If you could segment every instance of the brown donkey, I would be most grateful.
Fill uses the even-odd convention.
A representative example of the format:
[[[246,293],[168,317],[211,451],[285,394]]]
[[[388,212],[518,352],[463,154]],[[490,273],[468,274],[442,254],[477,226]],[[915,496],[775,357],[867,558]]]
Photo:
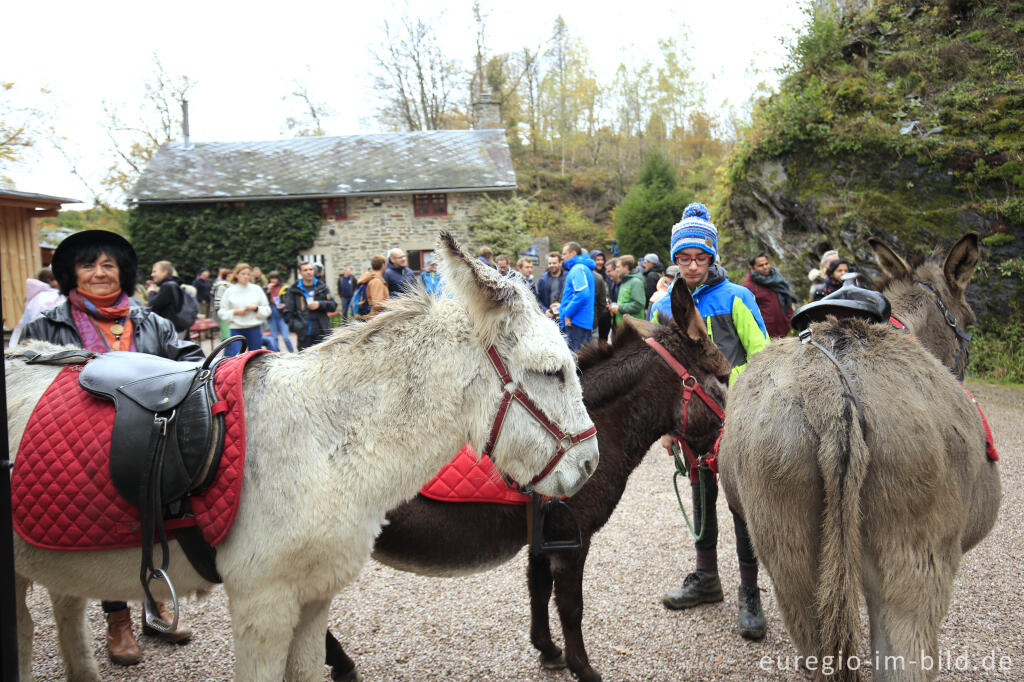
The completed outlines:
[[[974,318],[963,295],[979,259],[977,234],[961,238],[942,262],[936,254],[913,268],[879,240],[869,240],[887,279],[882,289],[910,336],[891,325],[831,318],[811,326],[812,338],[834,354],[850,382],[846,386],[838,368],[817,348],[793,338],[774,343],[755,357],[731,390],[719,460],[723,486],[731,505],[746,519],[757,556],[771,575],[784,622],[801,657],[805,667],[822,679],[857,680],[860,660],[881,680],[925,680],[935,678],[938,655],[937,633],[949,603],[953,581],[962,554],[978,543],[994,526],[1001,496],[998,467],[986,457],[986,432],[975,405],[950,371],[966,365],[966,342],[957,331]],[[872,653],[859,658],[859,593],[864,590],[870,620]]]
[[[715,442],[722,422],[695,394],[687,406],[682,378],[643,339],[651,336],[685,367],[716,403],[723,404],[730,367],[708,335],[686,287],[674,287],[672,297],[673,321],[660,326],[631,319],[616,331],[615,345],[585,346],[578,357],[585,404],[598,431],[601,462],[585,486],[567,500],[579,523],[581,547],[573,550],[549,551],[529,555],[527,574],[530,597],[532,643],[539,652],[541,665],[549,669],[567,667],[578,680],[599,682],[602,676],[591,666],[583,638],[583,576],[592,537],[608,521],[623,493],[630,475],[661,434],[672,433],[682,436],[696,452],[706,452]],[[374,547],[373,558],[395,568],[424,575],[451,577],[489,570],[515,558],[527,541],[526,507],[500,504],[439,502],[419,495],[390,511]],[[326,659],[335,680],[359,680],[354,663],[328,631]],[[575,530],[564,513],[546,523],[545,534],[558,539],[572,537]],[[548,619],[552,592],[562,627],[565,651],[555,644]]]

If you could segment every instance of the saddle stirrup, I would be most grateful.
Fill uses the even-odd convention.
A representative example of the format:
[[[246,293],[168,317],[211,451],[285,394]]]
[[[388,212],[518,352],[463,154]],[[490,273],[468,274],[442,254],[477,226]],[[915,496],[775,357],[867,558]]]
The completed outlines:
[[[143,601],[146,624],[158,631],[166,634],[174,631],[177,627],[179,616],[179,606],[176,591],[167,571],[169,567],[169,548],[166,530],[164,523],[160,487],[160,472],[162,471],[168,428],[174,425],[176,411],[172,410],[168,417],[155,416],[151,437],[156,439],[153,458],[151,462],[149,474],[143,484],[142,506],[140,507],[142,532],[142,553],[141,580],[145,597]],[[170,624],[162,618],[150,588],[154,579],[158,579],[166,584],[171,596],[172,618]],[[160,568],[153,567],[153,537],[155,531],[158,535],[161,547],[162,559]]]

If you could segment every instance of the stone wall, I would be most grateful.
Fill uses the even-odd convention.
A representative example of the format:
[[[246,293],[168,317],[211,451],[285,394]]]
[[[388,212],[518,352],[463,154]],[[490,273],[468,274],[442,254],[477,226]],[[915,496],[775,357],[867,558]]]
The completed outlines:
[[[325,220],[312,248],[303,251],[302,255],[319,255],[323,257],[332,289],[340,273],[348,266],[357,277],[368,269],[372,255],[385,255],[390,248],[397,247],[409,251],[433,250],[439,230],[447,230],[453,233],[462,245],[475,252],[471,245],[469,227],[485,194],[480,192],[447,193],[447,216],[417,217],[413,215],[412,194],[403,194],[347,197],[347,220]],[[512,196],[512,192],[488,192],[487,196],[494,198],[506,198]]]

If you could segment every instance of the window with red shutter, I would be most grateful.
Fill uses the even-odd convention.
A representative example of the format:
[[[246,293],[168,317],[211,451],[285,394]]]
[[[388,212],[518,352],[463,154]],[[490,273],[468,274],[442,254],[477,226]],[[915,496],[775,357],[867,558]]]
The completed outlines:
[[[439,216],[447,216],[447,211],[446,194],[414,194],[413,198],[414,216],[420,217]]]

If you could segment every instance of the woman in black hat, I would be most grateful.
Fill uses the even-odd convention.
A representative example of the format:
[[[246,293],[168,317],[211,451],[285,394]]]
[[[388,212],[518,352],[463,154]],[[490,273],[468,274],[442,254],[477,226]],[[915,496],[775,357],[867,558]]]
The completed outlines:
[[[73,234],[62,241],[55,251],[51,266],[62,294],[69,298],[64,304],[52,308],[25,327],[22,339],[38,339],[61,345],[74,345],[99,353],[115,350],[144,352],[179,361],[201,361],[204,357],[199,345],[178,339],[172,324],[129,298],[135,287],[137,272],[137,257],[130,244],[121,236],[105,230],[88,230]]]
[[[114,350],[142,352],[180,361],[202,361],[204,356],[198,344],[179,339],[172,323],[132,300],[128,294],[134,291],[137,273],[137,256],[127,240],[113,232],[101,230],[89,230],[73,234],[62,241],[55,251],[51,267],[61,293],[68,297],[65,302],[47,310],[38,318],[26,325],[21,340],[36,339],[62,345],[74,345],[98,353]],[[107,636],[108,654],[113,663],[132,666],[140,660],[140,650],[133,633],[129,609],[125,602],[102,602],[108,625]],[[143,631],[173,642],[185,642],[191,637],[191,629],[179,620],[177,630],[164,634],[144,627]],[[161,616],[169,621],[171,616],[162,603],[158,603]]]

